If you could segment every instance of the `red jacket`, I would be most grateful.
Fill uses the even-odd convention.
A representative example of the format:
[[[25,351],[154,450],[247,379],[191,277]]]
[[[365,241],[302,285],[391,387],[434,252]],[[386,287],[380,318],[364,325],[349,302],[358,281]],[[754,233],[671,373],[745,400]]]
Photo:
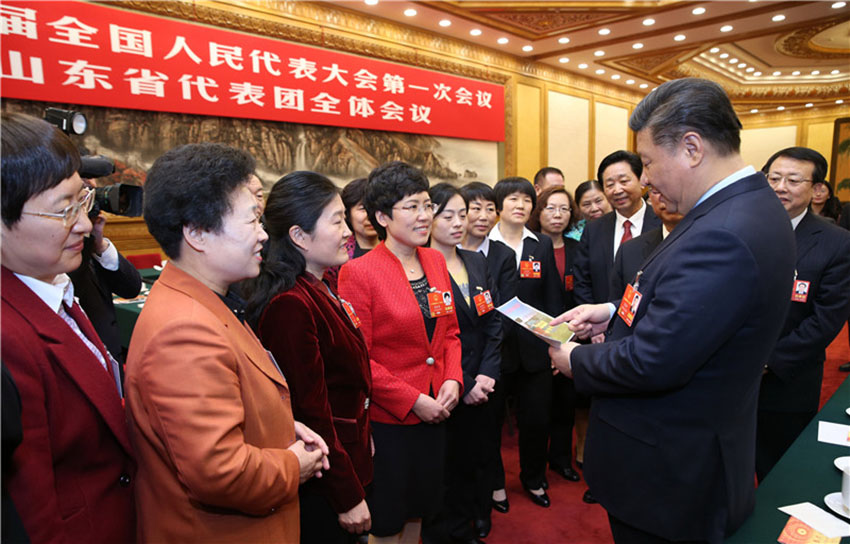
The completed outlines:
[[[382,243],[367,254],[344,265],[339,274],[339,295],[352,303],[361,322],[361,328],[370,354],[373,383],[372,421],[384,423],[410,425],[422,422],[411,410],[420,394],[436,394],[446,380],[455,380],[462,384],[461,349],[457,319],[454,313],[436,318],[436,325],[432,340],[428,341],[423,316],[400,261]],[[451,283],[443,256],[436,250],[419,247],[417,253],[430,285],[440,291],[451,291]]]
[[[2,362],[8,367],[19,390],[22,403],[23,442],[16,450],[10,467],[4,467],[12,499],[32,543],[125,543],[134,541],[135,519],[133,498],[135,470],[121,400],[113,379],[74,331],[31,290],[7,269],[2,267]],[[94,335],[94,330],[89,323],[89,332]]]

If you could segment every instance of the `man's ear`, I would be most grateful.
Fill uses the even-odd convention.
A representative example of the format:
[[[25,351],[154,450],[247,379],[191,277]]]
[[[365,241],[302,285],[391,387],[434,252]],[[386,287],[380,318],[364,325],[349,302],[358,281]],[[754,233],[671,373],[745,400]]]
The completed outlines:
[[[691,131],[684,134],[681,141],[690,166],[693,167],[698,166],[703,160],[705,152],[705,142],[700,134]]]
[[[183,227],[183,237],[187,244],[194,250],[198,252],[202,252],[206,251],[207,240],[206,236],[207,232],[197,227],[185,225]]]

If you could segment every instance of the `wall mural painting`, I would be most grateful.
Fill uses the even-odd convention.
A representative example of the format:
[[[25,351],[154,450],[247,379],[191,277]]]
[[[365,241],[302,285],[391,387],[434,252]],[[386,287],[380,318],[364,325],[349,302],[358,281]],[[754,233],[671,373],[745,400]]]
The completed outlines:
[[[186,143],[221,142],[244,148],[256,158],[259,177],[263,180],[266,191],[283,175],[294,170],[313,170],[326,175],[341,187],[357,177],[364,177],[377,166],[390,160],[402,160],[423,169],[433,185],[444,180],[460,186],[475,179],[493,185],[498,177],[498,143],[400,133],[222,117],[215,117],[50,103],[9,99],[2,102],[3,111],[20,111],[40,118],[47,106],[80,111],[87,116],[89,128],[84,135],[71,137],[89,153],[107,156],[116,163],[116,174],[98,182],[102,185],[117,183],[143,184],[145,173],[156,158],[169,149]]]

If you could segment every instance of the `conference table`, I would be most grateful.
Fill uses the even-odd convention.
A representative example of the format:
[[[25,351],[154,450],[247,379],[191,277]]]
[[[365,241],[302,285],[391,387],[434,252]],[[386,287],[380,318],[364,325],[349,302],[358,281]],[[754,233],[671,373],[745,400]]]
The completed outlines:
[[[850,416],[846,412],[850,404],[850,379],[845,379],[836,391],[759,486],[756,491],[755,510],[742,527],[725,542],[729,544],[756,544],[776,542],[790,516],[778,510],[779,507],[805,502],[810,502],[849,524],[849,519],[834,513],[824,502],[824,496],[841,490],[841,473],[834,464],[834,458],[850,455],[849,447],[818,442],[818,422],[823,421],[850,425]],[[850,544],[850,537],[843,537],[840,544]]]

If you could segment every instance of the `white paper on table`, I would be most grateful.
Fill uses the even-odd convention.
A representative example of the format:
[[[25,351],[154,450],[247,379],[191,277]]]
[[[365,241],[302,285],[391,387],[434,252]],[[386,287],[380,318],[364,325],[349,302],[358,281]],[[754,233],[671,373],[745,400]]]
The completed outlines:
[[[815,505],[809,502],[805,502],[777,508],[781,511],[798,519],[810,527],[821,533],[828,538],[832,538],[850,536],[850,525]]]
[[[850,447],[850,425],[845,425],[821,421],[820,420],[818,428],[818,441],[837,445]]]

